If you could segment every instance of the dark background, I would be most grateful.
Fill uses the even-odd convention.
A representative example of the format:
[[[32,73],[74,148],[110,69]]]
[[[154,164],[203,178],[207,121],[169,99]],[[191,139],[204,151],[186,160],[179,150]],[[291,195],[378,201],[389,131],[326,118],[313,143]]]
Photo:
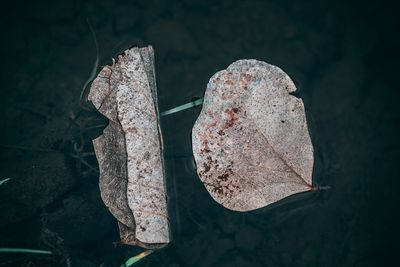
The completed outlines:
[[[85,81],[89,76],[96,57],[93,41],[86,20],[90,21],[99,42],[101,66],[111,63],[111,59],[130,46],[154,45],[160,110],[165,110],[202,96],[209,78],[217,71],[225,68],[237,59],[254,58],[279,66],[292,77],[305,104],[315,152],[314,183],[328,186],[332,189],[293,196],[271,207],[247,213],[237,213],[224,209],[213,201],[196,175],[191,154],[190,131],[199,112],[197,108],[162,118],[167,172],[169,203],[173,241],[170,245],[146,258],[139,266],[393,266],[398,265],[398,169],[399,137],[396,127],[399,123],[398,100],[399,82],[398,51],[399,47],[398,8],[389,2],[305,1],[205,1],[175,0],[163,2],[154,0],[126,1],[16,1],[1,7],[0,180],[9,177],[10,181],[0,187],[0,247],[13,247],[47,249],[56,252],[56,256],[18,255],[0,254],[0,266],[102,266],[118,266],[128,258],[142,251],[138,248],[112,245],[120,239],[116,222],[103,204],[99,195],[97,165],[90,140],[100,134],[106,122],[94,109],[81,109],[79,95]]]

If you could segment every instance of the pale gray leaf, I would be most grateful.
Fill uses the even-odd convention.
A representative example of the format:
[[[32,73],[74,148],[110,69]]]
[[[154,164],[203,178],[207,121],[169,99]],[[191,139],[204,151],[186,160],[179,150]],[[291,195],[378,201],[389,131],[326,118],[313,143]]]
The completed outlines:
[[[135,47],[125,51],[113,65],[104,67],[92,84],[89,98],[98,110],[110,120],[109,124],[101,136],[94,140],[94,145],[100,168],[100,188],[103,201],[119,222],[120,233],[122,242],[149,248],[159,247],[169,243],[169,231],[166,199],[164,166],[162,154],[162,142],[158,114],[153,50],[150,46],[143,48]]]
[[[205,95],[202,111],[193,128],[192,134],[193,150],[199,177],[213,198],[226,208],[238,211],[247,211],[263,207],[293,194],[312,189],[313,149],[308,130],[304,108],[302,100],[290,94],[296,90],[294,83],[282,70],[275,66],[256,60],[239,60],[232,64],[226,69],[215,74],[209,81]]]

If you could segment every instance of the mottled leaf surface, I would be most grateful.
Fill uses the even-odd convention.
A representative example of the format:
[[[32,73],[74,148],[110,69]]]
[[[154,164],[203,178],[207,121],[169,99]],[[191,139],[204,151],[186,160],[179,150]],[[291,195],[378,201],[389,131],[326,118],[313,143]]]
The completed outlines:
[[[135,47],[124,52],[113,65],[104,67],[93,83],[90,91],[89,98],[98,110],[110,120],[102,135],[93,141],[100,168],[100,187],[102,199],[111,212],[118,220],[122,242],[127,244],[138,245],[148,248],[158,247],[169,243],[169,233],[164,174],[161,133],[159,127],[153,48],[149,47],[142,48]]]
[[[205,95],[202,110],[193,128],[192,134],[193,150],[199,177],[212,197],[226,208],[238,211],[248,211],[263,207],[293,194],[312,189],[313,149],[308,130],[304,107],[302,100],[290,94],[296,90],[294,83],[280,68],[257,60],[239,60],[230,65],[227,69],[216,73],[209,81]]]

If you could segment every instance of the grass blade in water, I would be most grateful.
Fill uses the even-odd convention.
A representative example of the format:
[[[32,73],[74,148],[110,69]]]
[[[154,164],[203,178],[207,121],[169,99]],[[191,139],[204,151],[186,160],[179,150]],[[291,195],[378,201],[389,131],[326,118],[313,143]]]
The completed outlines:
[[[202,105],[203,103],[203,98],[201,98],[179,106],[162,112],[161,111],[160,116],[164,116],[179,112],[183,110],[198,106]]]
[[[0,248],[0,253],[25,253],[42,254],[52,254],[52,252],[51,251],[43,250],[30,249],[20,248]]]
[[[145,257],[149,255],[155,251],[153,250],[147,250],[127,260],[125,263],[120,266],[122,267],[128,267],[132,266],[138,262]]]
[[[2,180],[0,180],[0,186],[9,181],[10,180],[12,179],[10,178],[6,178]]]

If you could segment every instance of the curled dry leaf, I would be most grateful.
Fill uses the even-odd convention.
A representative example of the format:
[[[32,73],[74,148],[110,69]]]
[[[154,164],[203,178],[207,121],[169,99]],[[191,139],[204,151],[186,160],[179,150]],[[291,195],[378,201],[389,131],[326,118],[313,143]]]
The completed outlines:
[[[290,195],[312,189],[313,149],[308,130],[304,108],[302,100],[290,94],[296,90],[294,83],[282,70],[275,66],[256,60],[239,60],[230,65],[227,69],[216,73],[209,81],[205,95],[202,111],[193,128],[192,134],[193,150],[199,176],[208,191],[214,199],[228,209],[239,211],[247,211],[263,207],[280,200]]]
[[[89,99],[100,112],[109,119],[109,124],[104,130],[102,135],[93,141],[94,146],[100,169],[100,188],[102,199],[111,212],[118,221],[122,243],[141,246],[147,248],[154,248],[163,246],[169,243],[169,232],[162,151],[162,140],[159,124],[153,50],[150,46],[142,48],[135,47],[124,52],[113,65],[104,67],[93,82],[89,95]]]

